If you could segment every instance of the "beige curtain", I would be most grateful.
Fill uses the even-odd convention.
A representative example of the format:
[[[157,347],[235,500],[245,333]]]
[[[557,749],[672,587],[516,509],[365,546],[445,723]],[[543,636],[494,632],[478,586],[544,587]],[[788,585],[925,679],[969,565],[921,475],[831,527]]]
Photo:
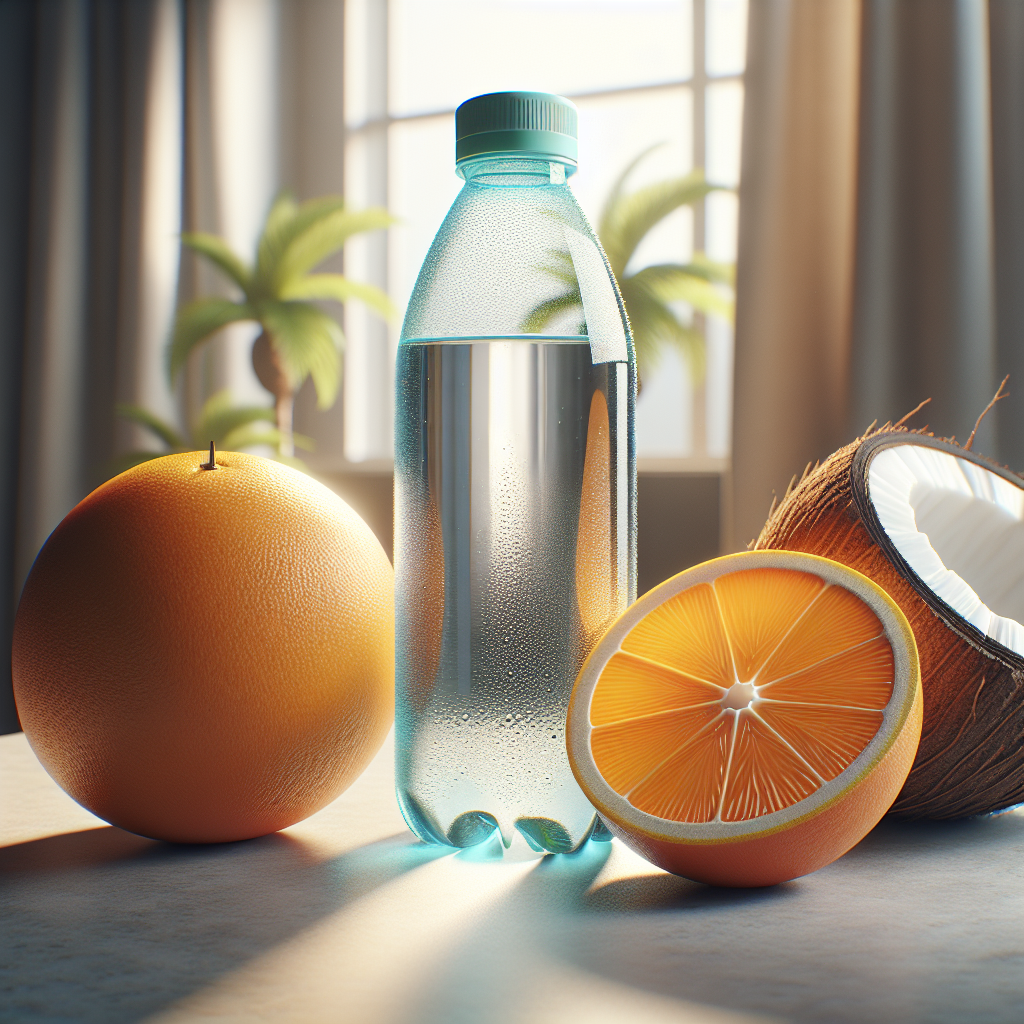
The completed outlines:
[[[1008,0],[751,0],[740,229],[731,512],[724,545],[740,549],[760,530],[774,494],[782,496],[791,476],[850,440],[873,420],[896,419],[930,396],[926,420],[938,432],[965,438],[1003,375],[1010,372],[1019,392],[986,421],[975,447],[1024,466],[1024,309],[1020,286],[1024,247],[1024,206],[1019,196],[1024,154],[1024,4]]]
[[[826,454],[842,441],[846,427],[854,256],[859,33],[859,5],[853,0],[752,0],[749,16],[738,261],[731,522],[726,521],[727,548],[743,548],[763,523],[774,490],[784,489],[791,475],[820,453]]]

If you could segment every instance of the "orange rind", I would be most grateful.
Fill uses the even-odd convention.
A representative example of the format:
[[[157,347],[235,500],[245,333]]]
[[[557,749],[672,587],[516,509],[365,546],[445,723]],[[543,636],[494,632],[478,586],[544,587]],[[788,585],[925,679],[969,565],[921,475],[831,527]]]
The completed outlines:
[[[357,778],[383,743],[394,716],[394,617],[392,568],[379,542],[354,511],[324,485],[291,467],[245,453],[217,452],[210,472],[207,452],[191,452],[150,460],[105,483],[75,507],[46,541],[26,582],[14,626],[12,669],[17,705],[26,736],[47,772],[73,799],[112,824],[141,835],[179,843],[229,842],[256,837],[290,826],[328,804]]]
[[[829,864],[861,840],[888,810],[909,773],[920,740],[922,701],[918,655],[911,627],[895,602],[866,576],[828,559],[798,552],[757,552],[724,556],[681,573],[644,595],[611,625],[581,669],[570,701],[567,733],[568,755],[575,777],[613,833],[659,867],[696,880],[727,886],[765,886],[797,877]]]

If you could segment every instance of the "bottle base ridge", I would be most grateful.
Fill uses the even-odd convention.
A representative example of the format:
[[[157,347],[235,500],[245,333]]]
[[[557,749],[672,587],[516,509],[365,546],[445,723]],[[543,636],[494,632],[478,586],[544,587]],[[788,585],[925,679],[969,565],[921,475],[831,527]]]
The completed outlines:
[[[589,825],[578,838],[574,838],[562,823],[550,818],[538,817],[522,817],[515,820],[513,830],[503,829],[494,815],[486,811],[472,810],[458,815],[446,830],[442,830],[423,809],[413,796],[407,792],[398,791],[398,801],[404,817],[411,831],[423,842],[459,849],[468,849],[486,843],[497,835],[503,849],[509,850],[517,832],[533,852],[543,854],[559,854],[576,852],[589,840],[608,843],[613,837],[596,813]]]

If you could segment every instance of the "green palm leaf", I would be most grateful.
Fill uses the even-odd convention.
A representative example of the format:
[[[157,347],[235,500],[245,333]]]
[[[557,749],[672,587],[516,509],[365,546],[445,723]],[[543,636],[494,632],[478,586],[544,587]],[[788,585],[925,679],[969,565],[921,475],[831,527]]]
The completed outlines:
[[[241,426],[223,437],[221,444],[224,450],[235,450],[240,451],[251,447],[266,446],[276,449],[280,443],[281,437],[280,431],[275,427],[250,426]],[[293,433],[292,438],[294,446],[303,450],[312,451],[316,447],[313,439],[305,435]]]
[[[341,274],[329,273],[308,274],[281,289],[280,298],[284,300],[305,299],[332,299],[342,303],[354,298],[361,301],[387,319],[393,318],[396,314],[395,307],[386,293],[373,285],[353,281]]]
[[[169,451],[136,451],[120,454],[106,465],[107,475],[115,475],[144,462],[170,453],[206,449],[211,440],[222,450],[239,451],[261,446],[279,449],[282,435],[275,423],[275,411],[271,408],[256,406],[233,406],[229,390],[222,390],[210,397],[205,403],[188,440],[184,438],[175,428],[141,407],[123,403],[115,407],[119,415],[150,430],[168,447]],[[314,441],[305,435],[295,434],[291,438],[296,448],[314,450]],[[307,467],[301,461],[277,455],[279,460],[306,471]]]
[[[284,230],[286,225],[294,219],[299,210],[299,206],[291,192],[283,189],[275,198],[267,217],[262,237],[278,237],[279,233]],[[339,197],[330,197],[334,199]]]
[[[286,248],[298,237],[320,221],[344,212],[346,208],[345,199],[340,195],[325,195],[307,201],[296,207],[292,217],[288,222],[280,239]]]
[[[283,192],[277,199],[272,207],[258,245],[257,264],[255,284],[263,297],[276,298],[278,294],[280,263],[288,248],[296,238],[320,220],[343,211],[345,206],[342,196],[330,195],[311,200],[299,206],[288,192]]]
[[[280,433],[276,427],[264,427],[242,426],[224,436],[221,440],[219,447],[226,451],[242,451],[248,448],[264,446],[276,449],[280,442]]]
[[[312,475],[310,470],[306,463],[300,458],[293,456],[289,456],[279,453],[273,458],[277,462],[289,466],[307,474]]]
[[[282,253],[275,271],[273,283],[275,291],[280,295],[288,288],[296,283],[299,278],[342,247],[349,238],[358,233],[386,228],[395,222],[394,218],[383,208],[368,208],[354,213],[343,209],[336,209],[317,218],[291,239]]]
[[[253,277],[253,300],[265,297],[277,262],[284,247],[287,243],[287,229],[298,211],[298,205],[291,194],[285,191],[280,193],[275,199],[268,214],[266,223],[258,241],[256,264]]]
[[[599,236],[606,228],[605,221],[609,212],[615,208],[620,201],[623,194],[626,182],[633,171],[650,153],[664,146],[666,142],[659,142],[649,147],[636,156],[622,171],[613,183],[603,208],[601,216],[601,222],[598,226]]]
[[[691,262],[681,265],[684,270],[693,276],[702,278],[708,281],[733,287],[735,282],[735,269],[734,265],[711,260],[703,253],[698,252],[693,254]]]
[[[211,234],[199,232],[182,233],[182,243],[205,256],[218,267],[246,293],[250,285],[250,270],[245,264],[223,240]]]
[[[528,313],[521,327],[522,333],[540,333],[560,314],[577,307],[582,313],[582,301],[578,287],[572,290],[538,304]]]
[[[183,444],[183,438],[174,427],[147,410],[139,406],[127,403],[118,403],[115,407],[117,414],[147,429],[171,449],[180,448]]]
[[[206,298],[180,308],[167,354],[171,383],[193,349],[229,323],[247,320],[258,321],[284,374],[276,372],[266,379],[277,400],[275,409],[251,407],[232,408],[227,394],[214,395],[204,407],[193,432],[204,446],[209,439],[236,447],[271,443],[282,459],[294,444],[310,446],[309,438],[293,438],[290,398],[307,377],[312,377],[320,408],[329,407],[336,398],[341,378],[340,350],[345,339],[338,323],[308,300],[327,299],[343,303],[356,298],[389,320],[396,312],[385,291],[371,285],[353,282],[338,273],[309,274],[312,269],[343,246],[352,235],[389,226],[395,220],[382,208],[349,213],[341,196],[326,196],[300,204],[287,192],[280,193],[273,202],[258,243],[255,266],[249,270],[221,239],[197,232],[184,236],[184,241],[220,267],[245,292],[245,301],[236,303],[223,298]]]
[[[719,315],[731,321],[733,314],[733,268],[696,253],[687,264],[665,264],[650,266],[630,275],[625,270],[644,237],[654,226],[679,207],[696,204],[713,190],[699,170],[626,192],[627,181],[636,168],[658,145],[643,151],[625,167],[612,186],[598,223],[598,234],[619,287],[633,335],[639,375],[656,367],[660,352],[666,345],[676,349],[687,358],[692,378],[697,381],[704,374],[705,352],[702,331],[682,321],[670,304],[683,301],[698,313]],[[522,329],[532,332],[542,331],[570,308],[582,308],[579,288],[569,253],[550,251],[548,264],[541,269],[565,287],[558,295],[535,306],[527,316]]]
[[[577,277],[570,253],[562,249],[547,249],[549,263],[537,268],[564,286],[564,291],[536,305],[527,315],[520,328],[524,333],[541,333],[558,315],[577,306],[582,313],[582,300]]]
[[[313,377],[321,407],[332,404],[340,382],[339,350],[344,340],[339,324],[305,300],[330,299],[343,303],[356,298],[388,319],[396,314],[388,295],[372,285],[353,282],[338,274],[308,274],[315,266],[343,246],[352,235],[389,226],[395,220],[380,207],[349,213],[341,196],[324,196],[299,205],[291,194],[282,191],[272,205],[259,241],[255,267],[251,272],[222,240],[200,232],[183,236],[185,242],[209,258],[245,291],[246,301],[238,304],[222,298],[207,298],[180,308],[168,352],[168,368],[172,381],[192,350],[228,323],[246,320],[258,320],[284,363],[290,383],[297,388],[307,375]]]
[[[162,457],[168,453],[164,452],[134,451],[116,456],[106,464],[106,471],[111,477],[115,476],[147,461]]]
[[[244,426],[250,426],[256,422],[275,423],[275,412],[272,408],[255,406],[233,406],[229,390],[222,390],[214,395],[205,403],[192,432],[194,443],[201,446],[212,441],[227,447],[227,439],[233,432]]]
[[[664,301],[644,287],[644,283],[631,278],[623,282],[622,291],[624,303],[629,311],[638,365],[643,375],[657,367],[661,347],[667,345],[676,348],[688,361],[692,379],[697,380],[703,376],[705,360],[703,338],[699,331],[682,323]]]
[[[692,204],[704,198],[713,188],[705,182],[702,172],[693,170],[690,174],[645,186],[630,194],[618,196],[613,203],[607,205],[600,221],[599,234],[613,270],[617,277],[621,276],[643,237],[662,219],[679,207]]]
[[[572,289],[578,290],[577,274],[570,253],[563,249],[548,249],[547,254],[549,258],[549,263],[539,269]]]
[[[708,314],[715,314],[731,321],[733,312],[733,302],[719,291],[718,286],[703,278],[691,274],[686,267],[676,264],[650,265],[629,278],[637,288],[641,288],[663,302],[684,301],[698,311]]]
[[[341,370],[340,351],[344,342],[344,336],[337,322],[313,305],[304,302],[292,301],[288,302],[268,302],[261,309],[261,319],[271,336],[275,350],[280,356],[293,386],[297,390],[307,376],[311,376],[316,390],[319,408],[328,408],[333,403],[339,387]]]
[[[237,303],[221,298],[207,298],[194,301],[179,309],[168,354],[168,372],[172,381],[194,348],[214,333],[232,322],[258,319],[255,310],[246,303]]]

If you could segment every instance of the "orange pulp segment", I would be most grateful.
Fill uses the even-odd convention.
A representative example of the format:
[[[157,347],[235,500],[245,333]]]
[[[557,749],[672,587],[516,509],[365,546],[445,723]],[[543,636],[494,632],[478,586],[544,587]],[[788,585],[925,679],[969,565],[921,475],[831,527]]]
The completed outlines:
[[[681,591],[648,613],[630,630],[597,679],[590,706],[591,748],[595,765],[610,787],[636,808],[663,819],[681,822],[743,821],[781,810],[807,798],[849,766],[877,734],[893,690],[895,668],[892,647],[877,615],[859,596],[816,575],[791,569],[766,567],[734,571]]]

